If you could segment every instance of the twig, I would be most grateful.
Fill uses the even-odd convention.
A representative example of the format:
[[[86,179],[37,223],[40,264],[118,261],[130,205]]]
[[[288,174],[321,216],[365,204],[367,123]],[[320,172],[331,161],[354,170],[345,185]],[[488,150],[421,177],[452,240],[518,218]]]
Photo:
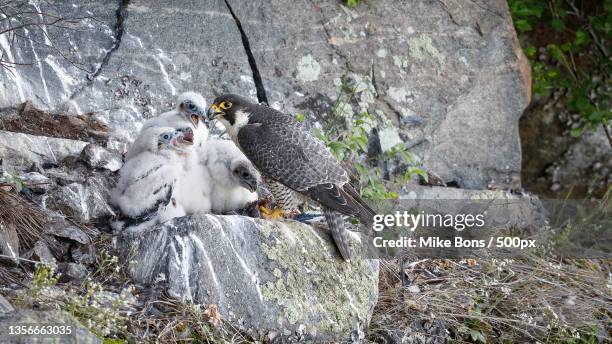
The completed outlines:
[[[29,259],[22,258],[17,256],[12,256],[1,254],[0,253],[0,258],[5,258],[18,260],[28,262],[37,264],[41,263],[45,263],[44,262],[31,260]]]
[[[564,1],[573,9],[574,13],[578,18],[587,28],[589,34],[604,57],[608,58],[608,52],[605,46],[596,34],[593,28],[590,23],[586,20],[579,9],[575,6],[574,2],[570,0]]]
[[[612,149],[612,136],[607,127],[606,123],[601,123],[603,127],[605,133],[608,139],[609,144]]]

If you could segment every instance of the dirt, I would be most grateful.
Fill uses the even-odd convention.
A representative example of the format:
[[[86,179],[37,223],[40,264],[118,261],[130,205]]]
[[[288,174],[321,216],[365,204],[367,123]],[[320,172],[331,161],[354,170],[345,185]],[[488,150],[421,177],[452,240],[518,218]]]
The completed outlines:
[[[0,114],[0,130],[3,130],[41,136],[79,140],[98,144],[103,146],[107,144],[109,128],[95,118],[93,114],[87,114],[76,116],[71,116],[60,114],[53,114],[36,109],[30,102],[25,102],[17,108],[5,110]]]

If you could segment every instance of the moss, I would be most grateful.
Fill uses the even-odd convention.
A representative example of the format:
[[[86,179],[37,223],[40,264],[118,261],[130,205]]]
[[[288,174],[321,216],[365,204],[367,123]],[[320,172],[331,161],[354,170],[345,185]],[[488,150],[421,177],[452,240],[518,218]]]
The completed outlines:
[[[273,274],[276,280],[265,283],[261,291],[266,301],[275,302],[282,308],[282,318],[277,321],[286,325],[311,324],[305,329],[308,334],[323,333],[350,333],[356,318],[363,322],[367,319],[369,310],[369,298],[377,289],[377,276],[373,274],[368,261],[356,256],[351,263],[346,263],[330,253],[336,249],[330,240],[320,240],[309,226],[293,222],[284,224],[276,223],[264,225],[264,231],[269,232],[270,244],[262,243],[262,249],[269,259],[275,261],[278,265]]]

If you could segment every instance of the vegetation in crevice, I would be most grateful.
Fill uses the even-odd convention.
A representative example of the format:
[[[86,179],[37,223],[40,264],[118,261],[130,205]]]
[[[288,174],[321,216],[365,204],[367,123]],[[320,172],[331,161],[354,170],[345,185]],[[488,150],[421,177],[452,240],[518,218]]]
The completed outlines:
[[[560,111],[565,113],[569,119],[569,133],[574,137],[578,137],[586,130],[592,130],[603,127],[612,148],[612,136],[610,132],[610,122],[612,118],[612,87],[611,80],[612,63],[610,59],[609,42],[612,37],[612,1],[568,0],[508,0],[514,24],[524,51],[528,58],[532,68],[533,82],[533,92],[536,102],[553,99]]]

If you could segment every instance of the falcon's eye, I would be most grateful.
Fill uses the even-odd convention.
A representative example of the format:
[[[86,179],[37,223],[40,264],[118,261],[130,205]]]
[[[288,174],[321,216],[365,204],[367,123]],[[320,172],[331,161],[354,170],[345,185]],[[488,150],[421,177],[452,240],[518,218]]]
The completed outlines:
[[[220,108],[224,110],[228,109],[232,107],[232,103],[227,101],[224,101],[219,104]]]
[[[170,137],[170,135],[168,134],[164,134],[163,137],[164,140],[168,140]]]

